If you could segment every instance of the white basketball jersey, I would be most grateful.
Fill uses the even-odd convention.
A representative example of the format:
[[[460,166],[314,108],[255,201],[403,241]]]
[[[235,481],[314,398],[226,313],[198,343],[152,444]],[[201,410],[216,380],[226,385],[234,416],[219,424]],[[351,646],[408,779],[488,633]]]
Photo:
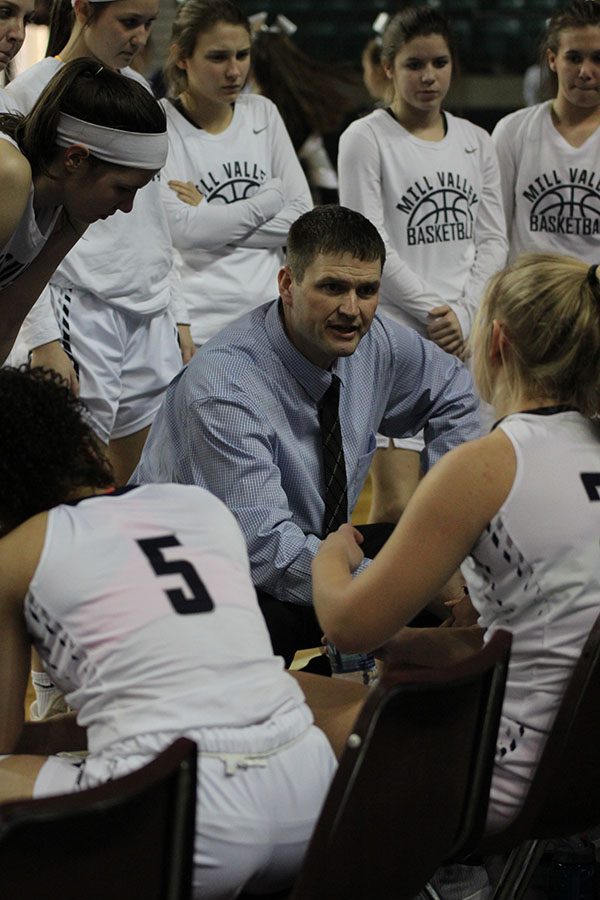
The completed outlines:
[[[273,656],[268,634],[251,581],[245,543],[233,516],[219,500],[196,485],[147,485],[58,507],[49,512],[44,548],[25,603],[26,623],[49,673],[78,713],[78,723],[88,728],[88,746],[95,753],[116,741],[146,732],[254,725],[305,703],[297,683],[282,670],[282,659]]]
[[[525,791],[574,665],[600,609],[600,433],[597,426],[573,410],[546,415],[528,413],[509,416],[499,426],[512,442],[517,460],[515,480],[508,497],[480,539],[462,569],[488,641],[497,628],[507,628],[514,636],[496,760],[499,767],[511,775],[512,804],[516,804]]]

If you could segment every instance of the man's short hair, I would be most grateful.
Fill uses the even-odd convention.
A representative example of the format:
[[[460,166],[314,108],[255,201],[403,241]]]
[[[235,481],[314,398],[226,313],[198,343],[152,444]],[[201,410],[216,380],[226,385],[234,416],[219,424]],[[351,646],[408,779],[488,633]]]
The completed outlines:
[[[291,226],[287,241],[287,264],[295,281],[301,282],[307,269],[318,255],[340,255],[347,254],[359,260],[371,262],[379,259],[383,268],[386,254],[383,240],[374,225],[360,213],[342,206],[324,205],[316,207],[299,217]]]

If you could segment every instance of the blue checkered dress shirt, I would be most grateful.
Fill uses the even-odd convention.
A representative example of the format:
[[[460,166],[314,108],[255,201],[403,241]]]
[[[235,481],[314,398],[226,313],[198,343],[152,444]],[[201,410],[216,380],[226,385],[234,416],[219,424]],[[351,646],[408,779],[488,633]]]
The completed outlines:
[[[236,516],[246,538],[255,586],[287,602],[311,603],[311,562],[319,546],[324,512],[323,470],[318,405],[331,381],[331,371],[321,369],[305,358],[286,337],[276,301],[259,307],[228,326],[205,345],[169,386],[132,479],[133,483],[176,482],[202,485],[221,499]],[[341,380],[340,417],[347,473],[348,509],[352,511],[365,480],[376,445],[376,432],[400,438],[426,430],[422,466],[427,469],[450,448],[479,435],[478,405],[468,370],[457,360],[411,330],[378,315],[352,356],[338,359],[332,368]]]

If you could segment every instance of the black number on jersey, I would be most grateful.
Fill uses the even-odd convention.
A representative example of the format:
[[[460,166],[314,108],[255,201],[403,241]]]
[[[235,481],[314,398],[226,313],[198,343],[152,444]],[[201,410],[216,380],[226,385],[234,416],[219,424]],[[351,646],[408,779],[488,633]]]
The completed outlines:
[[[592,473],[579,473],[587,494],[590,501],[600,501],[600,472]]]
[[[157,538],[143,539],[136,541],[148,559],[157,576],[178,574],[183,578],[191,592],[191,596],[187,596],[183,590],[177,588],[164,590],[174,608],[180,614],[187,614],[208,612],[214,609],[214,604],[202,581],[193,565],[188,560],[165,560],[162,551],[166,547],[181,546],[180,542],[173,534]]]

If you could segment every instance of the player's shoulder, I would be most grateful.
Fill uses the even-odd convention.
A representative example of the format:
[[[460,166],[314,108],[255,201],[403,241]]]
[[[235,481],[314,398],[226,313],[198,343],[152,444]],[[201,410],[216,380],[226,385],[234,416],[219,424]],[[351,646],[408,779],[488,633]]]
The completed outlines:
[[[517,139],[525,135],[530,129],[538,124],[545,118],[548,113],[548,102],[544,102],[531,107],[527,107],[520,109],[508,114],[499,120],[492,133],[493,138],[496,142],[500,140],[504,141]]]
[[[252,128],[253,133],[259,134],[273,126],[281,117],[276,105],[267,97],[249,92],[241,93],[236,103],[236,118],[246,128]]]
[[[265,96],[248,91],[241,93],[236,102],[236,107],[248,111],[253,114],[266,114],[271,116],[277,113],[277,108],[274,102]]]
[[[445,112],[447,123],[449,133],[453,135],[456,139],[472,144],[476,144],[480,146],[488,146],[491,141],[490,134],[484,128],[465,118],[461,117]]]
[[[32,178],[31,167],[28,160],[19,148],[18,143],[9,135],[0,130],[0,138],[2,150],[0,157],[0,175],[5,191],[3,197],[12,196],[12,192],[7,194],[6,190],[12,182],[12,188],[29,190]]]
[[[192,137],[197,136],[202,136],[202,130],[194,126],[177,108],[172,99],[164,97],[159,102],[165,113],[166,117],[171,149],[174,137],[178,137],[182,140],[188,140]]]
[[[347,139],[357,136],[366,137],[376,136],[382,131],[392,126],[394,121],[387,110],[383,108],[379,108],[363,116],[356,119],[348,125],[341,137]],[[398,133],[395,137],[399,137]]]
[[[61,68],[63,64],[55,58],[49,56],[30,67],[20,74],[6,86],[7,102],[12,103],[20,111],[26,114],[30,110],[46,85]]]
[[[140,72],[129,66],[119,70],[121,74],[144,87],[148,92],[153,93],[151,85],[148,81]]]

